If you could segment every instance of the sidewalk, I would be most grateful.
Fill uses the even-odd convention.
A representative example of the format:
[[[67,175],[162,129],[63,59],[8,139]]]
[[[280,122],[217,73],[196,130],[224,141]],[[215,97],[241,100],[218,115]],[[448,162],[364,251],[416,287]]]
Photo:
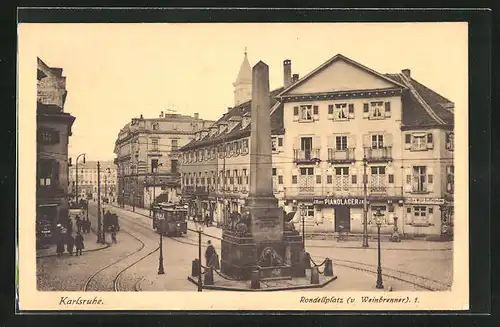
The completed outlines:
[[[447,251],[453,249],[453,242],[434,242],[416,239],[417,240],[402,240],[398,243],[389,241],[389,235],[384,235],[381,239],[381,250],[388,250],[413,251]],[[309,239],[306,232],[306,239],[305,241],[306,247],[323,248],[335,248],[358,249],[366,249],[361,246],[362,238],[358,235],[349,237],[349,235],[345,241],[338,241],[332,236],[327,239]],[[202,233],[206,236],[221,240],[222,236],[222,229],[215,226],[205,226]],[[377,239],[369,239],[369,250],[377,250]],[[141,208],[135,208],[135,213],[144,216],[148,217],[149,211]],[[192,220],[188,220],[188,229],[196,230],[196,225]],[[132,211],[132,207],[125,206],[125,210]]]
[[[131,206],[127,205],[126,204],[124,208],[120,207],[117,203],[111,203],[106,205],[117,208],[126,210],[131,212],[135,212],[137,214],[151,218],[151,217],[149,214],[149,210],[147,209],[142,208],[138,207],[135,207],[135,209]]]

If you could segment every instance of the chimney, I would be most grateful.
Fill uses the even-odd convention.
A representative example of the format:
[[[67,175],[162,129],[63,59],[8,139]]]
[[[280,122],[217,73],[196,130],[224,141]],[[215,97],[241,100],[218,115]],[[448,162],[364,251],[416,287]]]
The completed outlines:
[[[194,119],[198,120],[199,118],[199,113],[194,113]]]
[[[140,116],[140,119],[144,119],[142,113]]]
[[[160,118],[163,118],[164,117],[164,113],[165,112],[161,111],[160,116]]]
[[[292,83],[294,83],[298,81],[299,79],[299,74],[293,74],[292,81]]]
[[[403,69],[402,72],[402,74],[406,76],[407,78],[411,78],[411,70],[409,69]]]
[[[227,112],[230,112],[233,108],[234,107],[227,107]]]
[[[289,59],[285,59],[283,63],[284,75],[284,86],[285,88],[292,84],[291,70],[291,62]]]

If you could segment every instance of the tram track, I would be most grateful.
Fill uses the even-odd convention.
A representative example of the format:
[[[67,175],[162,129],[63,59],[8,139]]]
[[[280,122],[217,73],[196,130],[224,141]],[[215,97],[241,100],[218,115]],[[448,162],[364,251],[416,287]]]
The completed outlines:
[[[146,249],[146,244],[140,238],[133,234],[122,229],[121,232],[130,236],[140,244],[138,248],[122,257],[102,267],[93,273],[91,275],[86,281],[83,287],[83,291],[116,291],[114,292],[125,291],[121,286],[121,279],[124,275],[126,271],[143,260],[159,250],[159,246],[151,251],[128,264],[117,272],[116,271],[111,282],[97,281],[99,275],[104,273],[108,270],[114,269],[121,263],[144,250]],[[120,222],[127,222],[123,225],[130,225],[137,226],[136,222],[130,220],[124,217],[121,217]],[[97,289],[93,290],[91,286],[92,286],[93,281]],[[136,230],[134,231],[140,234],[144,234]],[[103,284],[107,284],[103,288]],[[135,283],[133,288],[135,291]]]

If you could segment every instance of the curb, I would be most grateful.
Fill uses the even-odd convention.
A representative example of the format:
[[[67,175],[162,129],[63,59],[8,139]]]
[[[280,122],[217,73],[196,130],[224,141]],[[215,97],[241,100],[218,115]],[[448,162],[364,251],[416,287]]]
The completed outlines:
[[[326,281],[320,284],[301,285],[297,286],[283,287],[270,288],[260,289],[248,289],[228,287],[211,285],[202,285],[202,289],[213,290],[227,291],[248,292],[268,292],[277,291],[298,290],[303,289],[322,288],[326,286],[338,278],[337,276],[333,276]],[[192,284],[198,285],[198,282],[191,277],[193,276],[188,276],[187,278]]]

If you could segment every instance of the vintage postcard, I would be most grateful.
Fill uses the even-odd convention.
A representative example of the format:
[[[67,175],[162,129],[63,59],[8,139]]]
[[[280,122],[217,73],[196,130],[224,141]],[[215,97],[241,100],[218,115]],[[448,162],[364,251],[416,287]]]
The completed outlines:
[[[19,309],[26,310],[469,310],[468,163],[468,24],[458,23],[157,23],[153,24],[23,23],[18,25],[19,197],[18,240]]]

